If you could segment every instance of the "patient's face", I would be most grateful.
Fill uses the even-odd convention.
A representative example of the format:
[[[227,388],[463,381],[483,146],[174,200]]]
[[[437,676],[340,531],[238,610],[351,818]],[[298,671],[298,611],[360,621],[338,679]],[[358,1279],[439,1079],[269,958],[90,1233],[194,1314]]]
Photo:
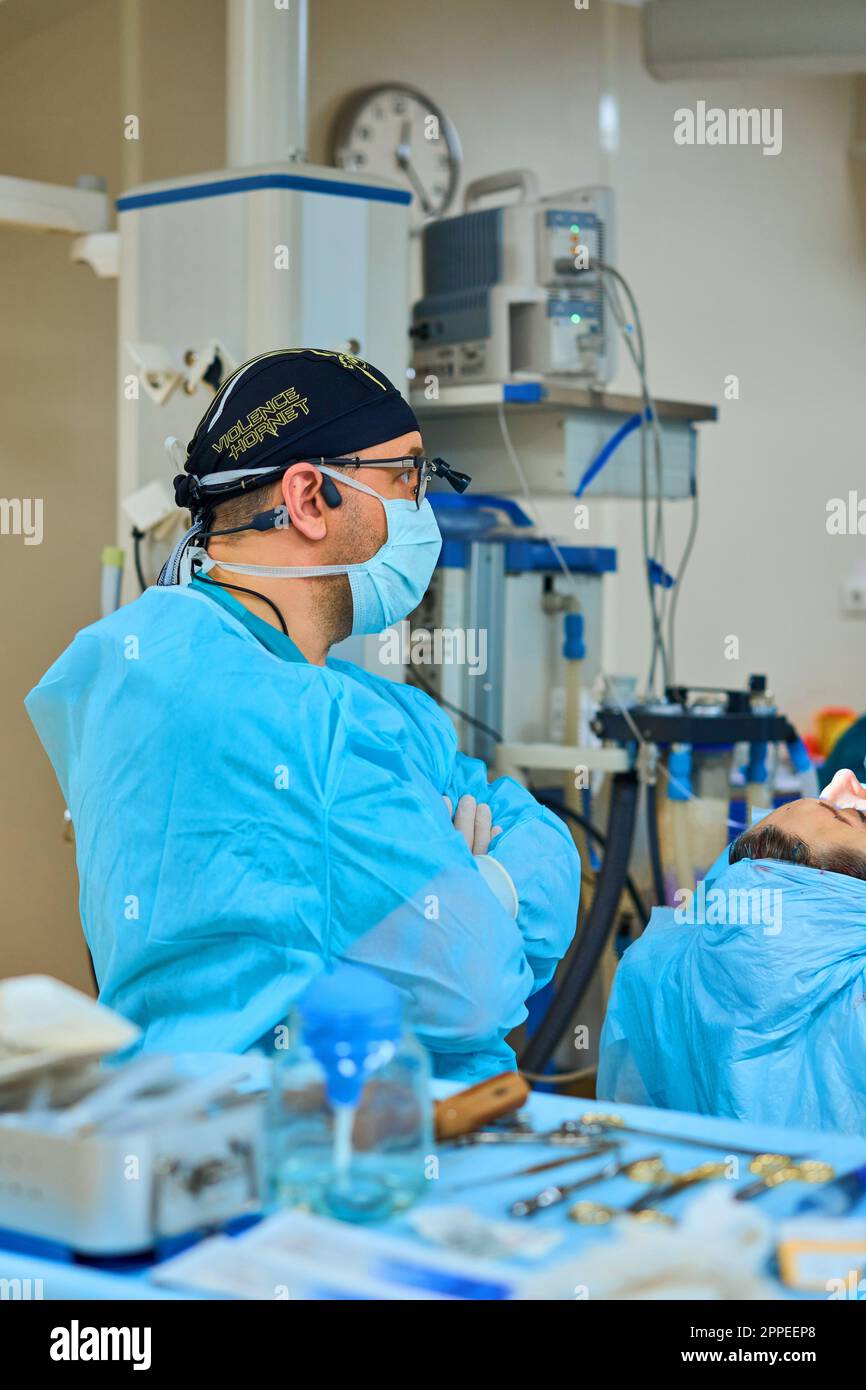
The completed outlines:
[[[858,807],[835,805],[828,800],[809,798],[788,803],[763,818],[734,841],[729,850],[729,863],[735,864],[743,860],[773,860],[848,876],[866,881],[866,813]]]
[[[786,804],[762,819],[758,825],[774,824],[784,833],[795,835],[815,850],[844,849],[863,854],[866,850],[866,813],[852,807],[843,808],[816,798],[805,798]]]

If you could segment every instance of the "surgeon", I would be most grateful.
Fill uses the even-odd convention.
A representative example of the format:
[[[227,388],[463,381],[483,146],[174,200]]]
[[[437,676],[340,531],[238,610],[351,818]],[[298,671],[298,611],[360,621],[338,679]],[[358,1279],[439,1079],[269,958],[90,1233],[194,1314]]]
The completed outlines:
[[[574,932],[580,863],[564,825],[509,778],[488,783],[485,765],[458,753],[452,723],[424,693],[328,655],[349,634],[377,634],[414,611],[428,586],[442,543],[425,488],[434,474],[462,490],[469,480],[440,460],[427,459],[414,413],[387,377],[356,357],[311,348],[268,352],[247,362],[221,386],[190,442],[174,490],[194,523],[170,557],[157,587],[79,634],[27,698],[27,708],[57,773],[75,827],[82,921],[103,1001],[141,1026],[145,1048],[244,1051],[268,1040],[310,978],[339,960],[371,966],[403,989],[414,1025],[440,1076],[471,1082],[515,1065],[506,1037],[526,1016],[525,1000],[549,981]]]
[[[679,894],[677,908],[656,908],[644,935],[627,950],[618,969],[601,1039],[598,1096],[772,1124],[863,1134],[866,1129],[866,816],[860,783],[850,774],[825,790],[823,798],[789,802],[761,819],[730,845],[727,864],[713,869],[694,895]]]

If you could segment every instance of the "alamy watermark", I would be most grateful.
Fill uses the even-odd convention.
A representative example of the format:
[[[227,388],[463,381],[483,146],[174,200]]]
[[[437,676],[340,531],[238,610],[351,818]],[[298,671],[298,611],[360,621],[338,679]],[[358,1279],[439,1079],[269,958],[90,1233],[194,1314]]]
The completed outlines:
[[[43,535],[43,500],[39,498],[0,498],[0,536],[14,535],[23,536],[25,545],[38,545],[42,543]]]
[[[765,935],[777,935],[782,929],[782,890],[765,888],[745,889],[706,888],[706,881],[701,880],[695,889],[678,889],[674,895],[674,920],[681,925],[747,925],[762,926]]]
[[[849,490],[847,498],[832,498],[826,502],[826,530],[829,535],[866,535],[866,497],[861,498],[855,490]]]
[[[60,1325],[52,1329],[49,1356],[53,1361],[118,1361],[131,1362],[134,1371],[151,1369],[152,1329],[148,1326],[82,1326],[78,1319],[72,1319],[69,1326]]]
[[[445,665],[466,666],[470,676],[481,676],[487,672],[487,630],[471,628],[413,628],[407,619],[380,634],[379,662],[388,665]]]
[[[705,101],[699,100],[694,108],[678,108],[674,113],[674,142],[680,145],[749,145],[760,146],[764,156],[777,156],[782,150],[782,108],[725,108],[709,107]]]
[[[31,1301],[44,1299],[44,1281],[40,1278],[8,1278],[2,1277],[0,1281],[0,1301]]]

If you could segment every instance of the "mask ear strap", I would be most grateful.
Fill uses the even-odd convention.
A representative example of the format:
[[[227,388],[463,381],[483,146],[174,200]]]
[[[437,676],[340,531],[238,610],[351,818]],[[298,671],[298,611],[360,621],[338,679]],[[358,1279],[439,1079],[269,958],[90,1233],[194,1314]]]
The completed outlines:
[[[331,480],[335,478],[347,486],[366,493],[374,497],[381,502],[385,501],[376,490],[357,479],[350,478],[322,463],[317,463],[310,459],[323,475],[322,491],[329,506],[341,505],[342,499],[336,486]],[[336,503],[330,500],[333,493],[339,499]]]

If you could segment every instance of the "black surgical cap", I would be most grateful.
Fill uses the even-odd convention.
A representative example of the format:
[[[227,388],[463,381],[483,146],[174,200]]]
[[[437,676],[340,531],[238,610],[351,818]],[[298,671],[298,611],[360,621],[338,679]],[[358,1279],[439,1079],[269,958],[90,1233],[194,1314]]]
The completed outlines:
[[[350,456],[358,451],[419,429],[415,414],[394,385],[376,368],[352,355],[319,349],[303,348],[272,351],[254,358],[241,366],[223,383],[188,444],[185,471],[174,479],[177,505],[197,510],[200,494],[196,479],[222,472],[287,467],[292,461]],[[246,490],[238,478],[236,495]],[[233,493],[220,489],[222,501]]]

